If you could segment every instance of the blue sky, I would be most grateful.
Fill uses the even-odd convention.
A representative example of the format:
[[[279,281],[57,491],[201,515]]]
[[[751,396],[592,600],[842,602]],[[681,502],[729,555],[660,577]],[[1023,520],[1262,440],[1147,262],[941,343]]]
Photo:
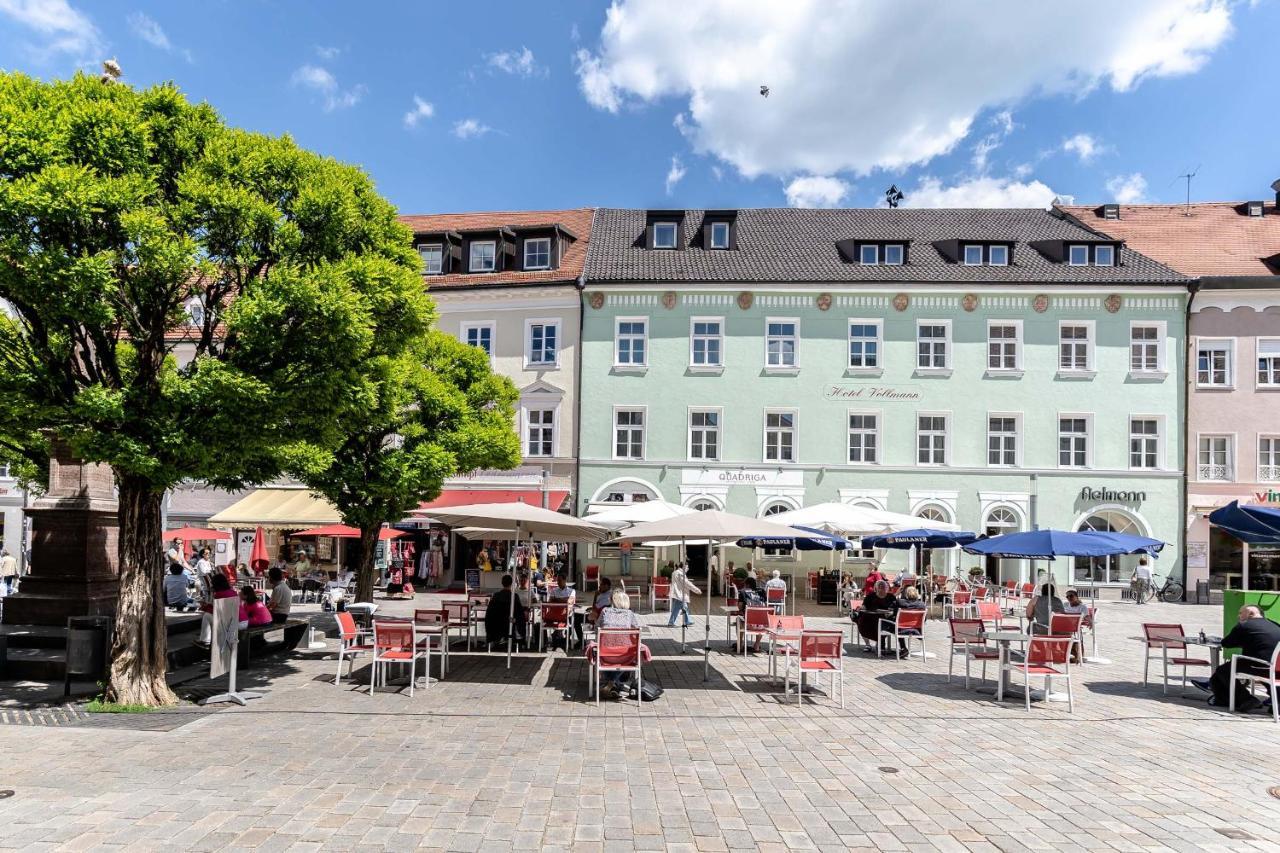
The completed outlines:
[[[273,134],[289,133],[310,149],[364,166],[391,200],[407,212],[580,206],[694,206],[871,205],[895,182],[913,205],[1042,204],[1059,193],[1081,201],[1181,201],[1185,188],[1178,175],[1198,166],[1193,199],[1270,198],[1269,183],[1280,176],[1280,113],[1274,107],[1280,3],[1215,0],[1083,0],[1070,4],[1029,4],[1016,0],[970,3],[725,0],[620,0],[612,7],[584,0],[538,3],[78,2],[74,0],[0,0],[0,67],[45,77],[64,76],[114,55],[134,86],[173,80],[192,98],[210,101],[231,124]]]

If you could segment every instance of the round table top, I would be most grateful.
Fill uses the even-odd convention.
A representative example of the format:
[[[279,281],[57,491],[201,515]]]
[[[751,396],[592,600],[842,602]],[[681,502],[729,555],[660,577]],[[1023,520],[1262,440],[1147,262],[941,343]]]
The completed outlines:
[[[985,631],[979,636],[988,640],[1013,642],[1029,639],[1029,635],[1025,634],[1020,631]]]

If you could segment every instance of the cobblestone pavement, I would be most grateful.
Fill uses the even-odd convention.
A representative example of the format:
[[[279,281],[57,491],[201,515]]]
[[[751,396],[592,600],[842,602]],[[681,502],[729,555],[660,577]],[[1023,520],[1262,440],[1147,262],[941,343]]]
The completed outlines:
[[[1280,801],[1267,794],[1280,780],[1280,728],[1263,715],[1233,716],[1209,707],[1193,687],[1186,698],[1141,685],[1140,621],[1179,621],[1191,632],[1218,628],[1220,607],[1103,603],[1099,646],[1112,663],[1075,669],[1076,712],[1059,703],[1005,703],[947,680],[947,634],[942,622],[929,623],[930,660],[878,660],[855,649],[846,663],[846,707],[842,710],[820,690],[799,707],[766,678],[767,658],[726,653],[723,618],[713,617],[712,680],[702,682],[701,615],[684,655],[664,613],[646,615],[655,661],[646,674],[667,688],[661,700],[637,710],[635,702],[588,703],[584,660],[562,653],[517,656],[510,671],[497,654],[455,652],[447,679],[419,687],[412,699],[393,685],[369,697],[367,664],[357,666],[354,681],[335,688],[332,649],[301,652],[242,673],[242,687],[261,687],[267,697],[156,732],[93,725],[67,728],[0,726],[0,788],[15,791],[0,803],[0,849],[258,850],[730,850],[1277,850]]]

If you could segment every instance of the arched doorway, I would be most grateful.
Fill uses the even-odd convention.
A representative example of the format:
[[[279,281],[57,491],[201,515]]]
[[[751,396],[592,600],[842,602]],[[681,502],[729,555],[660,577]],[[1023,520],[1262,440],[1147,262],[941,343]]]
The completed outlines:
[[[1127,582],[1137,562],[1138,557],[1125,555],[1102,558],[1075,557],[1073,579],[1076,583],[1083,582],[1093,584],[1119,584]],[[1130,514],[1117,508],[1091,512],[1076,527],[1077,532],[1089,530],[1124,533],[1141,536],[1149,536],[1144,526]]]
[[[958,549],[920,549],[916,573],[922,576],[929,574],[941,574],[950,575],[954,566],[953,552]],[[929,504],[919,508],[914,514],[923,521],[921,526],[927,528],[937,526],[933,523],[952,524],[951,514],[945,507],[935,504]]]
[[[995,506],[988,511],[983,524],[983,533],[988,536],[1002,535],[1019,531],[1021,527],[1018,515],[1012,508],[1005,506]],[[1001,558],[989,556],[984,559],[984,571],[989,580],[995,583],[1000,583],[1003,579],[1001,575]]]

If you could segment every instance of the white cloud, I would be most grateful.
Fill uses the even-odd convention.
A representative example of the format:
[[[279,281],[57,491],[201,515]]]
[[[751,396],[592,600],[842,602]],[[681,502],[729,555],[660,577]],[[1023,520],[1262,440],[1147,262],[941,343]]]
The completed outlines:
[[[481,137],[491,132],[493,129],[473,118],[468,118],[454,123],[453,130],[453,134],[460,139],[465,140]]]
[[[985,173],[988,167],[988,159],[991,153],[1002,145],[1004,141],[1015,129],[1011,111],[1007,110],[998,111],[989,122],[997,128],[983,137],[974,145],[971,160],[974,169],[980,173]]]
[[[1078,133],[1063,140],[1061,147],[1064,152],[1075,154],[1079,159],[1081,163],[1088,163],[1104,151],[1104,146],[1097,138],[1087,133]]]
[[[342,53],[342,48],[334,46],[316,45],[314,48],[315,52],[319,58],[326,61],[330,61],[336,58]]]
[[[127,18],[127,22],[133,33],[144,41],[159,49],[169,53],[175,53],[183,56],[189,63],[194,60],[189,50],[173,45],[164,29],[156,20],[141,12],[133,12]]]
[[[1146,202],[1147,182],[1144,176],[1140,173],[1135,172],[1128,175],[1118,175],[1111,178],[1106,182],[1106,188],[1115,201],[1121,204],[1136,204]]]
[[[939,179],[927,176],[921,179],[915,189],[905,189],[906,197],[901,206],[920,208],[990,208],[1001,207],[1024,208],[1048,208],[1055,195],[1054,191],[1038,180],[1024,182],[1014,179],[983,176],[971,178],[945,188]]]
[[[806,208],[830,208],[838,206],[844,199],[851,189],[850,185],[837,177],[808,175],[796,178],[790,181],[784,189],[789,207]]]
[[[673,155],[671,159],[671,164],[665,179],[665,191],[668,196],[671,196],[677,184],[682,180],[687,172],[678,156]]]
[[[0,13],[31,31],[40,38],[40,42],[24,45],[38,60],[45,61],[59,55],[65,55],[77,62],[90,62],[104,59],[106,44],[97,28],[88,17],[64,0],[0,0]]]
[[[548,73],[546,68],[536,62],[533,52],[527,47],[523,47],[518,51],[505,51],[487,54],[485,56],[486,63],[492,70],[527,78],[535,76],[544,76]]]
[[[415,94],[413,97],[414,107],[404,114],[403,121],[406,128],[415,128],[421,121],[431,118],[434,114],[434,108],[432,104],[424,100],[419,96]]]
[[[362,84],[343,91],[334,75],[325,68],[309,64],[305,64],[294,71],[291,80],[293,85],[308,89],[321,96],[326,112],[352,107],[361,100],[367,90]]]
[[[1083,94],[1103,84],[1124,92],[1148,77],[1188,73],[1199,68],[1231,32],[1231,0],[1081,0],[1075,3],[1028,3],[1023,0],[938,3],[926,0],[866,4],[855,0],[713,0],[675,5],[673,0],[613,0],[596,49],[576,52],[576,69],[583,97],[600,109],[616,112],[626,105],[677,99],[686,115],[686,131],[695,150],[716,155],[747,176],[856,173],[921,164],[952,149],[967,136],[983,110],[1005,110],[1027,99],[1049,94]],[[769,98],[759,96],[762,84],[770,86]]]

